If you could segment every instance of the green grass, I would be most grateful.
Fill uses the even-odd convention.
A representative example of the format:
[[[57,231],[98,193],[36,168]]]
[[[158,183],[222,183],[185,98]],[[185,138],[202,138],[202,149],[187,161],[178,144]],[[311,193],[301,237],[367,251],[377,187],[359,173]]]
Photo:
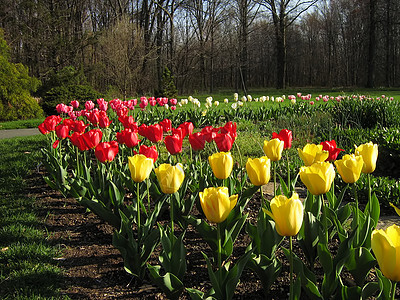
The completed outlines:
[[[4,122],[0,122],[0,130],[13,129],[33,128],[36,128],[39,124],[43,122],[44,118],[40,118],[38,119],[23,120]]]
[[[35,200],[25,195],[26,181],[31,172],[36,169],[40,158],[40,148],[44,145],[46,138],[42,136],[33,136],[0,140],[0,299],[60,299],[59,291],[62,283],[63,276],[54,259],[60,255],[59,250],[48,243],[45,233],[45,229],[35,212]]]

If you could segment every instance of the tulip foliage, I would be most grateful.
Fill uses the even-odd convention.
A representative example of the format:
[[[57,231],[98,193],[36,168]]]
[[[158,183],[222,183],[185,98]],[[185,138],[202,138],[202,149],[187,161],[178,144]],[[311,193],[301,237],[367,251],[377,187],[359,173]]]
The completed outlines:
[[[121,253],[126,271],[134,276],[138,283],[149,278],[171,299],[178,299],[185,290],[193,299],[231,299],[244,269],[247,268],[259,276],[267,298],[269,289],[281,273],[282,262],[277,255],[278,250],[287,256],[290,266],[290,299],[299,299],[301,293],[316,299],[339,298],[345,299],[392,296],[395,284],[399,279],[398,267],[400,259],[398,227],[376,231],[380,211],[378,198],[370,192],[365,208],[359,208],[356,184],[363,172],[368,176],[375,170],[379,147],[371,142],[359,145],[353,153],[344,154],[334,140],[322,142],[318,145],[309,143],[297,150],[302,165],[298,166],[298,176],[291,178],[289,150],[292,146],[293,133],[287,129],[276,132],[259,147],[259,155],[242,163],[240,150],[235,145],[238,134],[236,123],[229,121],[219,127],[208,125],[197,127],[201,122],[175,122],[156,110],[152,114],[153,122],[142,122],[147,118],[144,110],[148,104],[158,100],[149,98],[148,102],[141,100],[142,113],[133,112],[134,103],[119,101],[98,101],[98,109],[93,103],[86,103],[84,110],[69,117],[49,116],[38,128],[49,139],[48,147],[43,149],[44,163],[48,172],[45,179],[49,186],[60,191],[65,197],[72,196],[82,205],[114,227],[113,244]],[[202,252],[213,289],[205,292],[184,286],[187,264],[185,234],[189,225],[194,228],[211,249],[210,254]],[[242,234],[247,234],[249,242],[247,248],[233,264],[232,255],[235,251],[235,241]],[[258,191],[262,195],[254,219],[248,219],[248,203],[256,199]],[[348,286],[339,278],[345,270],[353,276],[354,286]],[[287,174],[278,174],[281,184],[276,183],[277,167],[283,161],[287,161]],[[380,282],[367,282],[367,277],[378,263],[381,271],[375,271]],[[273,194],[264,197],[264,188],[273,176],[274,182]],[[159,245],[158,265],[149,264],[149,259]],[[323,280],[315,277],[316,260],[323,273]],[[294,190],[305,186],[306,196],[301,199]],[[344,189],[335,191],[335,181],[342,180]],[[169,221],[161,218],[164,211],[169,211]],[[353,190],[353,196],[349,199],[348,186]],[[293,251],[293,242],[299,246]],[[336,248],[329,246],[334,240]]]

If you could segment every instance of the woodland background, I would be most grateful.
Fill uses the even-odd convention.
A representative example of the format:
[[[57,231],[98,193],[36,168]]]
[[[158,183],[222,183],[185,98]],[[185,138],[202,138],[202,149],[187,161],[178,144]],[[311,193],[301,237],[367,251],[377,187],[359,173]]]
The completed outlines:
[[[12,62],[21,63],[29,68],[29,75],[41,79],[42,85],[38,92],[44,91],[51,80],[52,76],[66,67],[76,71],[74,78],[77,84],[86,84],[103,93],[120,95],[124,97],[135,95],[155,95],[162,90],[162,77],[168,69],[174,78],[176,86],[180,94],[203,91],[212,93],[219,89],[234,89],[245,92],[250,88],[274,87],[278,88],[314,86],[329,87],[395,87],[400,85],[400,1],[395,0],[218,0],[137,0],[0,0],[0,27],[10,48]]]

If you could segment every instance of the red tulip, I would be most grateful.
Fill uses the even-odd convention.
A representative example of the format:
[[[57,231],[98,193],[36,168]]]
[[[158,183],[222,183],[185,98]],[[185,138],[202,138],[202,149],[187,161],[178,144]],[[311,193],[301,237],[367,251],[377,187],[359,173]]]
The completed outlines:
[[[76,132],[75,132],[69,137],[73,145],[77,147],[80,151],[84,151],[89,150],[89,148],[85,142],[84,137],[83,139],[83,134]]]
[[[292,142],[292,131],[291,131],[287,129],[282,129],[278,135],[276,132],[273,132],[272,135],[272,139],[274,139],[276,138],[282,141],[284,141],[284,149],[288,149],[291,148]]]
[[[232,147],[234,142],[234,138],[232,137],[230,133],[217,133],[214,139],[215,143],[216,143],[218,148],[220,152],[228,152],[230,151]]]
[[[152,158],[154,162],[156,161],[158,157],[158,153],[155,145],[149,147],[145,145],[141,145],[139,149],[139,154],[142,154],[149,158]]]
[[[171,155],[174,155],[182,152],[182,144],[183,140],[178,134],[174,134],[172,135],[166,136],[164,142],[168,151]]]
[[[47,134],[52,131],[54,131],[56,127],[62,120],[62,119],[60,116],[52,115],[46,118],[43,123],[38,126],[39,131],[43,134]]]
[[[132,130],[137,133],[138,131],[138,126],[136,122],[134,120],[133,116],[132,116],[125,115],[121,116],[117,119],[120,121],[124,127],[124,128],[128,128]]]
[[[143,123],[144,124],[141,124],[138,128],[138,134],[144,137],[148,136],[147,135],[148,126],[147,125]]]
[[[194,127],[193,123],[191,122],[185,122],[183,123],[177,127],[179,128],[183,128],[184,129],[184,133],[185,135],[183,136],[186,136],[193,133]]]
[[[121,144],[125,144],[128,148],[132,148],[138,145],[139,141],[137,134],[135,132],[128,128],[127,128],[116,134],[117,141]]]
[[[58,138],[62,140],[63,139],[67,138],[69,136],[69,132],[70,130],[69,126],[62,123],[62,124],[57,125],[55,129],[56,134]]]
[[[103,142],[98,144],[95,148],[95,155],[98,160],[103,163],[109,162],[113,161],[119,150],[118,143],[117,141],[112,141],[108,142]]]
[[[177,127],[179,128],[172,128],[172,135],[176,134],[179,135],[182,140],[183,140],[186,135],[185,132],[186,129],[182,127]]]
[[[106,112],[104,111],[100,111],[99,116],[99,127],[102,128],[108,128],[109,126],[112,122],[108,117]]]
[[[102,137],[102,131],[99,129],[93,129],[83,134],[83,138],[88,148],[91,149],[95,148],[100,142]]]
[[[162,141],[163,137],[163,129],[160,124],[155,124],[147,127],[146,134],[146,136],[145,137],[149,139],[151,142],[156,143]]]
[[[82,133],[83,133],[88,125],[87,125],[81,120],[77,121],[74,121],[71,126],[71,130],[75,132]]]
[[[85,114],[87,119],[93,126],[97,126],[99,122],[100,118],[100,114],[98,110],[97,109],[95,110],[89,111]]]
[[[191,146],[194,151],[198,151],[203,150],[205,145],[205,141],[206,141],[204,136],[201,132],[197,132],[192,134],[191,134],[188,136],[189,142]]]
[[[162,121],[158,123],[162,126],[164,132],[170,132],[172,129],[172,123],[170,119],[165,119]]]
[[[218,128],[214,128],[211,126],[205,126],[201,131],[201,132],[204,136],[206,141],[210,143],[215,137],[219,129]]]
[[[326,141],[319,143],[323,146],[323,150],[328,151],[329,153],[329,155],[326,161],[335,161],[338,155],[341,151],[345,151],[343,149],[337,148],[337,146],[335,140],[330,140],[332,141]]]
[[[230,133],[233,139],[235,140],[237,136],[237,124],[232,122],[233,121],[228,121],[224,126],[220,128],[222,134],[223,133]]]

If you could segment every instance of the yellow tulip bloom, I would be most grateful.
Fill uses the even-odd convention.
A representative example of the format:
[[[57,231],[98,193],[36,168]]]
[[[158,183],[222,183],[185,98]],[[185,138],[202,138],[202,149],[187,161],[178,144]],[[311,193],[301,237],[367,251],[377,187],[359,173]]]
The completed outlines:
[[[161,188],[162,192],[166,194],[172,194],[178,191],[185,177],[182,164],[178,163],[175,167],[169,164],[161,164],[159,167],[155,169],[156,176]]]
[[[343,158],[334,162],[338,171],[344,182],[349,183],[354,183],[359,179],[363,165],[364,164],[362,156],[356,156],[353,154],[350,155],[348,154],[343,156]]]
[[[131,178],[136,182],[141,182],[148,178],[152,170],[153,166],[153,159],[149,158],[148,159],[145,155],[139,154],[136,155],[132,157],[128,157],[128,164],[131,175]]]
[[[270,179],[270,158],[269,160],[267,156],[262,156],[264,157],[254,159],[248,158],[248,160],[246,164],[246,170],[250,180],[252,184],[256,186],[260,186],[264,185],[268,183]]]
[[[269,140],[271,141],[264,141],[263,150],[267,157],[272,161],[278,161],[281,159],[283,150],[284,148],[284,141],[276,138],[274,139]]]
[[[334,168],[332,164],[327,162],[317,162],[308,167],[304,166],[300,168],[300,172],[299,173],[301,181],[305,184],[308,190],[311,194],[316,195],[324,194],[328,192],[334,180],[336,174]]]
[[[216,178],[221,179],[225,179],[229,177],[232,171],[233,167],[233,159],[230,152],[220,152],[216,153],[212,154],[214,155],[209,156],[209,163],[214,174]]]
[[[376,163],[378,155],[378,145],[371,142],[369,142],[356,147],[355,153],[356,155],[360,155],[362,156],[364,161],[364,165],[362,171],[364,173],[369,174],[367,173],[371,173],[375,170],[376,166]]]
[[[303,161],[306,167],[307,166],[311,166],[313,163],[318,162],[324,162],[329,156],[329,152],[324,150],[323,149],[323,145],[310,144],[306,144],[303,148],[304,149],[297,148],[300,157]]]
[[[396,281],[400,281],[400,227],[396,225],[392,225],[385,230],[373,230],[371,237],[371,247],[373,251],[378,262],[380,268],[384,276],[391,280]]]
[[[279,195],[273,198],[270,203],[271,211],[263,210],[274,219],[276,225],[276,229],[279,235],[284,236],[295,236],[299,231],[302,225],[303,219],[303,205],[299,198],[298,194],[294,193],[291,198],[287,198],[287,197],[283,195]]]
[[[201,206],[205,215],[210,222],[216,223],[220,223],[224,221],[228,216],[231,211],[235,206],[237,202],[238,195],[229,196],[229,192],[227,187],[210,187],[199,193],[200,200]]]

